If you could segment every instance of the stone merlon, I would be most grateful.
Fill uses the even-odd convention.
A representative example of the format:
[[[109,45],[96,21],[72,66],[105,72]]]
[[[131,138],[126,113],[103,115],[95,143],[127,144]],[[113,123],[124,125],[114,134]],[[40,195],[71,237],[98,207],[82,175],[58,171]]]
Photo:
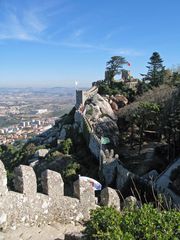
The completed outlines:
[[[2,162],[0,160],[0,226],[1,230],[10,229],[8,228],[14,229],[21,225],[29,226],[43,224],[48,224],[54,221],[65,222],[78,222],[87,219],[89,216],[89,210],[98,207],[95,203],[95,195],[91,185],[89,182],[84,182],[77,180],[74,185],[75,191],[75,198],[64,196],[64,184],[61,176],[59,173],[49,170],[44,171],[41,178],[43,193],[37,193],[37,185],[36,176],[32,167],[21,165],[14,170],[14,179],[15,191],[8,190],[7,185],[7,180],[6,171]]]

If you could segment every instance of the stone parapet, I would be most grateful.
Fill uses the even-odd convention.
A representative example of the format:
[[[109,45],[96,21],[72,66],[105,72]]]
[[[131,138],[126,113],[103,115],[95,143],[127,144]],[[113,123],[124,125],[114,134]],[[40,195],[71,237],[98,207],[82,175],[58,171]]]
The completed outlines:
[[[98,87],[96,86],[91,87],[89,90],[85,91],[81,90],[76,90],[76,106],[75,104],[76,109],[79,109],[80,105],[83,105],[84,106],[85,101],[90,98],[94,96],[96,93],[97,95],[98,89]]]
[[[0,160],[0,229],[5,230],[10,228],[15,229],[21,225],[30,226],[42,224],[48,224],[54,221],[61,222],[77,222],[85,220],[89,217],[89,210],[96,208],[94,191],[88,182],[76,181],[76,198],[64,196],[64,184],[61,176],[59,173],[49,170],[42,173],[42,183],[43,193],[38,193],[37,190],[36,176],[32,167],[22,165],[16,168],[14,172],[15,177],[14,182],[16,191],[10,191],[7,187],[7,180],[6,171],[2,162]]]

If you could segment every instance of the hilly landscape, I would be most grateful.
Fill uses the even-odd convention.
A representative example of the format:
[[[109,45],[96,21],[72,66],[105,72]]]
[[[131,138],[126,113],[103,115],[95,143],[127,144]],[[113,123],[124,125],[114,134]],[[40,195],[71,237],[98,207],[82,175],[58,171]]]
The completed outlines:
[[[8,188],[15,191],[14,180],[16,169],[20,164],[31,166],[36,173],[38,192],[43,192],[41,183],[44,170],[49,169],[60,173],[64,183],[65,196],[73,197],[74,182],[82,176],[99,181],[102,186],[103,192],[96,191],[99,205],[106,205],[116,207],[116,209],[124,209],[127,203],[135,207],[147,203],[163,209],[178,209],[180,205],[179,173],[180,165],[179,153],[180,145],[180,74],[164,68],[158,53],[153,53],[151,58],[150,69],[141,81],[128,74],[122,75],[120,80],[114,80],[114,76],[118,74],[126,60],[120,56],[113,56],[107,64],[105,79],[93,83],[93,87],[88,90],[76,90],[76,102],[70,112],[57,119],[53,127],[29,139],[24,143],[20,141],[12,144],[0,146],[0,157],[7,171],[8,183]],[[95,231],[92,222],[87,223],[85,233],[91,240],[91,231]],[[113,209],[104,210],[105,217],[111,211],[111,218],[116,214]],[[110,200],[111,194],[115,194],[119,200]],[[53,94],[57,95],[57,89],[53,89]],[[156,65],[159,58],[161,67]],[[120,235],[113,233],[114,229],[111,234],[115,234],[114,239]],[[144,208],[140,211],[152,211]],[[104,231],[102,239],[106,239]],[[98,218],[91,221],[97,222]],[[173,228],[178,227],[174,224]]]
[[[179,45],[180,1],[153,0],[149,1],[89,0],[0,0],[0,240],[180,240],[180,66]]]

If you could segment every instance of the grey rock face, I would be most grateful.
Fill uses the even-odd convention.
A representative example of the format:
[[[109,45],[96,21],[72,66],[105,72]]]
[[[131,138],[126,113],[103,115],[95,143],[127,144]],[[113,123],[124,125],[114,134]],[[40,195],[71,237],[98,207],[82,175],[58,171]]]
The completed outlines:
[[[48,154],[49,150],[47,149],[40,149],[35,152],[35,156],[42,158],[43,158]]]
[[[124,187],[125,185],[129,180],[134,178],[135,176],[135,175],[120,164],[117,164],[117,172],[116,185],[117,189],[121,191]]]
[[[139,205],[137,199],[133,196],[127,196],[129,197],[125,198],[124,203],[124,208],[132,208],[140,206]]]
[[[115,208],[119,211],[120,211],[120,200],[118,195],[116,191],[116,190],[113,189],[109,187],[105,188],[101,191],[101,205],[106,206],[111,206]]]
[[[153,170],[151,171],[146,174],[142,176],[142,178],[147,180],[152,181],[156,180],[159,174],[158,173],[156,170]]]
[[[66,136],[66,132],[65,128],[62,128],[61,133],[60,131],[59,139],[64,140],[65,140]]]
[[[116,146],[119,144],[119,130],[117,125],[115,121],[113,121],[110,117],[106,116],[105,116],[101,118],[94,124],[94,129],[98,137],[105,136],[110,138],[112,143]]]
[[[93,97],[91,101],[94,106],[98,106],[102,114],[109,116],[113,119],[116,120],[117,118],[112,109],[110,105],[103,97],[98,94],[97,94],[94,96]]]
[[[106,186],[109,186],[114,180],[116,183],[116,188],[121,191],[125,185],[131,178],[135,177],[135,175],[123,166],[123,165],[119,159],[119,155],[118,157],[117,153],[114,157],[114,151],[112,150],[110,151],[106,149],[105,151],[101,151],[100,163],[100,167],[103,177],[104,177]]]

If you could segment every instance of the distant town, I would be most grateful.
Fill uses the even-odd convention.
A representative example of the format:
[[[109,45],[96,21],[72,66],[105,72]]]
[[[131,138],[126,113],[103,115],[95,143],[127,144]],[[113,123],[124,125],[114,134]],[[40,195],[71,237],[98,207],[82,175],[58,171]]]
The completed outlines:
[[[26,141],[26,140],[47,130],[53,126],[57,117],[53,117],[55,118],[33,119],[30,121],[22,121],[18,124],[16,124],[6,128],[1,128],[0,131],[0,144],[6,144],[13,143],[18,140],[22,140]]]
[[[47,130],[53,126],[56,120],[61,116],[69,111],[72,107],[74,103],[75,90],[70,88],[60,88],[38,89],[27,88],[23,89],[15,88],[2,88],[0,91],[0,144],[12,144],[17,141],[24,141]]]

